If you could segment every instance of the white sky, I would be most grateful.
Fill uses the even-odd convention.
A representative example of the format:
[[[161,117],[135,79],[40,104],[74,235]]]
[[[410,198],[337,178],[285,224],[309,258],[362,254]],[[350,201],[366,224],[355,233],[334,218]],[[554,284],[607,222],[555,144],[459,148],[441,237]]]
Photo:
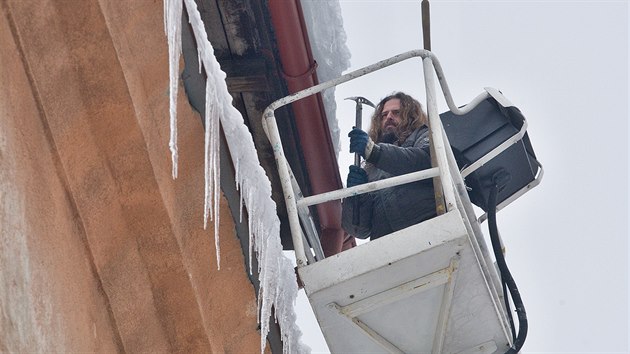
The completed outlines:
[[[603,353],[628,351],[628,196],[628,17],[628,1],[446,1],[431,0],[432,50],[439,57],[457,106],[467,103],[487,86],[497,88],[522,111],[529,123],[528,130],[536,155],[546,170],[542,183],[498,214],[499,228],[507,249],[507,261],[519,287],[529,318],[529,333],[522,353]],[[340,0],[353,70],[406,51],[422,47],[419,1],[360,1]],[[343,181],[352,158],[348,151],[346,134],[354,122],[354,103],[342,98],[362,95],[375,103],[393,90],[402,90],[425,102],[421,65],[418,59],[338,87],[336,93],[342,145],[340,166]],[[316,353],[329,352],[301,290],[297,309],[304,342]],[[447,109],[444,100],[439,96],[440,113]],[[364,122],[368,121],[372,109],[364,109]]]

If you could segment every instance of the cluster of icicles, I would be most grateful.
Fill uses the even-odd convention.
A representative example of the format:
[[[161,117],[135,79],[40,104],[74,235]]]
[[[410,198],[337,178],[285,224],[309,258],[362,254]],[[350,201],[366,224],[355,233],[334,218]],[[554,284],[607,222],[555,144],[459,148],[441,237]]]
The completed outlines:
[[[208,39],[201,17],[194,0],[164,0],[164,11],[165,29],[168,40],[170,69],[170,115],[171,135],[169,144],[173,165],[173,178],[177,178],[178,153],[177,148],[177,102],[179,71],[179,62],[181,55],[181,38],[182,12],[185,5],[197,45],[200,70],[204,70],[207,76],[205,106],[205,186],[204,229],[209,216],[214,223],[217,265],[220,270],[219,225],[220,174],[219,153],[219,142],[220,126],[223,127],[236,173],[236,185],[241,194],[241,206],[245,203],[249,216],[250,269],[252,251],[257,256],[260,285],[258,297],[258,318],[261,328],[261,354],[265,349],[270,317],[274,307],[276,319],[280,325],[284,353],[303,353],[311,350],[300,341],[301,332],[295,322],[296,318],[294,307],[298,289],[292,262],[283,255],[280,240],[280,223],[276,213],[276,206],[271,197],[271,185],[258,160],[253,140],[240,113],[232,105],[232,100],[225,81],[226,75],[221,69],[214,55],[214,51]]]

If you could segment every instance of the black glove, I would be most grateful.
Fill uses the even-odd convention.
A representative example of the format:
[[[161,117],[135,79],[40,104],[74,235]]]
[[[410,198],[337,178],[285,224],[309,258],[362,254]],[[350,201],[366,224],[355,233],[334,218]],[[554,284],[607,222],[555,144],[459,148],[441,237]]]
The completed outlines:
[[[347,180],[347,187],[351,187],[366,183],[368,182],[367,172],[359,166],[351,165],[349,167],[349,172]]]
[[[348,135],[350,138],[350,153],[358,153],[360,156],[365,158],[366,151],[366,147],[369,139],[368,134],[364,131],[358,128],[353,128]]]

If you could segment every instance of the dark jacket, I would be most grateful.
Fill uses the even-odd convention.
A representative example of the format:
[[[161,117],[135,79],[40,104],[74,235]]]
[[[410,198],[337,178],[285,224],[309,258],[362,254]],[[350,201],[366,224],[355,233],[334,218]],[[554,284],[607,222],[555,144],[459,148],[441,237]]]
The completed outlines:
[[[428,219],[436,215],[435,208],[435,200],[432,179],[427,179],[380,190],[344,199],[342,223],[344,229],[353,236],[364,239],[370,237],[372,240]],[[376,144],[365,168],[370,182],[421,170],[431,168],[428,127],[424,126],[414,131],[400,146],[392,144],[380,143]],[[353,206],[355,197],[360,199],[360,217],[358,225],[353,225]]]

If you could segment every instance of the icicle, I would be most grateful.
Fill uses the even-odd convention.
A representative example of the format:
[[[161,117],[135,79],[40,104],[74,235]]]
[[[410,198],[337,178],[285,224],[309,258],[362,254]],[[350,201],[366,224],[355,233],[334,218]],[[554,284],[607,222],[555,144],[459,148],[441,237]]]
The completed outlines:
[[[211,141],[213,145],[211,150],[212,174],[213,179],[212,184],[214,207],[214,215],[213,220],[215,225],[214,230],[215,246],[216,252],[217,268],[220,269],[220,252],[219,231],[220,219],[219,221],[220,189],[220,123],[219,116],[217,113],[217,108],[212,111],[211,123],[212,127],[211,132]],[[211,98],[213,102],[218,102],[218,98],[215,90],[213,90],[212,95],[206,98],[207,100]]]
[[[210,158],[211,150],[210,152],[211,121],[211,113],[213,106],[212,102],[210,102],[208,95],[209,91],[213,89],[211,80],[206,80],[206,91],[205,114],[204,120],[205,124],[204,145],[204,178],[205,182],[204,193],[204,230],[207,229],[207,222],[212,206],[210,199],[210,192],[211,184],[210,173],[212,168]]]
[[[240,160],[236,160],[234,163],[235,173],[236,186],[237,190],[239,190],[240,197],[239,202],[239,223],[242,223],[243,217],[243,188],[241,188],[242,180],[240,176],[241,176],[240,165]]]
[[[172,164],[172,178],[176,180],[178,172],[178,158],[177,135],[177,101],[178,85],[179,61],[181,54],[181,26],[182,4],[180,0],[164,0],[165,10],[165,28],[168,40],[169,56],[169,94],[170,116],[170,135],[169,148],[171,152]]]
[[[248,230],[249,236],[248,234],[249,244],[249,268],[250,276],[252,273],[253,253],[254,251],[254,236],[253,238],[254,233],[252,231],[250,227]],[[249,225],[251,226],[251,222]],[[248,219],[251,220],[251,218]]]
[[[169,16],[169,0],[163,0],[164,17],[163,20],[164,24],[164,28],[165,34],[169,35],[168,34],[168,20],[167,20]]]
[[[248,220],[249,245],[250,267],[250,272],[251,274],[252,260],[252,256],[254,252],[254,248],[255,244],[254,237],[255,233],[253,229],[253,219],[251,216]],[[251,192],[246,193],[247,201],[247,205],[251,205]],[[260,262],[259,260],[257,267],[257,272],[260,273]]]
[[[243,200],[242,191],[238,191],[240,192],[239,209],[239,223],[242,223],[243,221]]]
[[[214,221],[214,232],[217,268],[220,269],[219,227],[218,213],[219,209],[218,204],[219,200],[216,192],[219,188],[219,182],[216,177],[219,168],[217,155],[219,154],[218,147],[216,144],[216,138],[218,131],[218,120],[217,107],[219,104],[216,97],[215,85],[209,78],[206,82],[205,127],[205,140],[204,161],[205,171],[204,175],[205,179],[204,210],[204,230],[207,226],[207,222],[208,218]]]
[[[204,203],[204,229],[206,229],[208,217],[214,222],[214,231],[217,266],[220,270],[219,220],[220,186],[220,168],[219,159],[220,135],[219,116],[223,114],[220,109],[223,105],[218,98],[217,91],[217,80],[222,76],[216,72],[211,59],[215,58],[212,48],[205,36],[205,28],[194,2],[186,1],[186,7],[197,44],[199,67],[205,69],[207,78],[206,85],[205,125],[206,129],[205,134],[204,167],[205,186]]]
[[[198,62],[199,74],[203,73],[202,72],[203,66],[203,62],[202,60],[203,54],[200,47],[197,48]]]

